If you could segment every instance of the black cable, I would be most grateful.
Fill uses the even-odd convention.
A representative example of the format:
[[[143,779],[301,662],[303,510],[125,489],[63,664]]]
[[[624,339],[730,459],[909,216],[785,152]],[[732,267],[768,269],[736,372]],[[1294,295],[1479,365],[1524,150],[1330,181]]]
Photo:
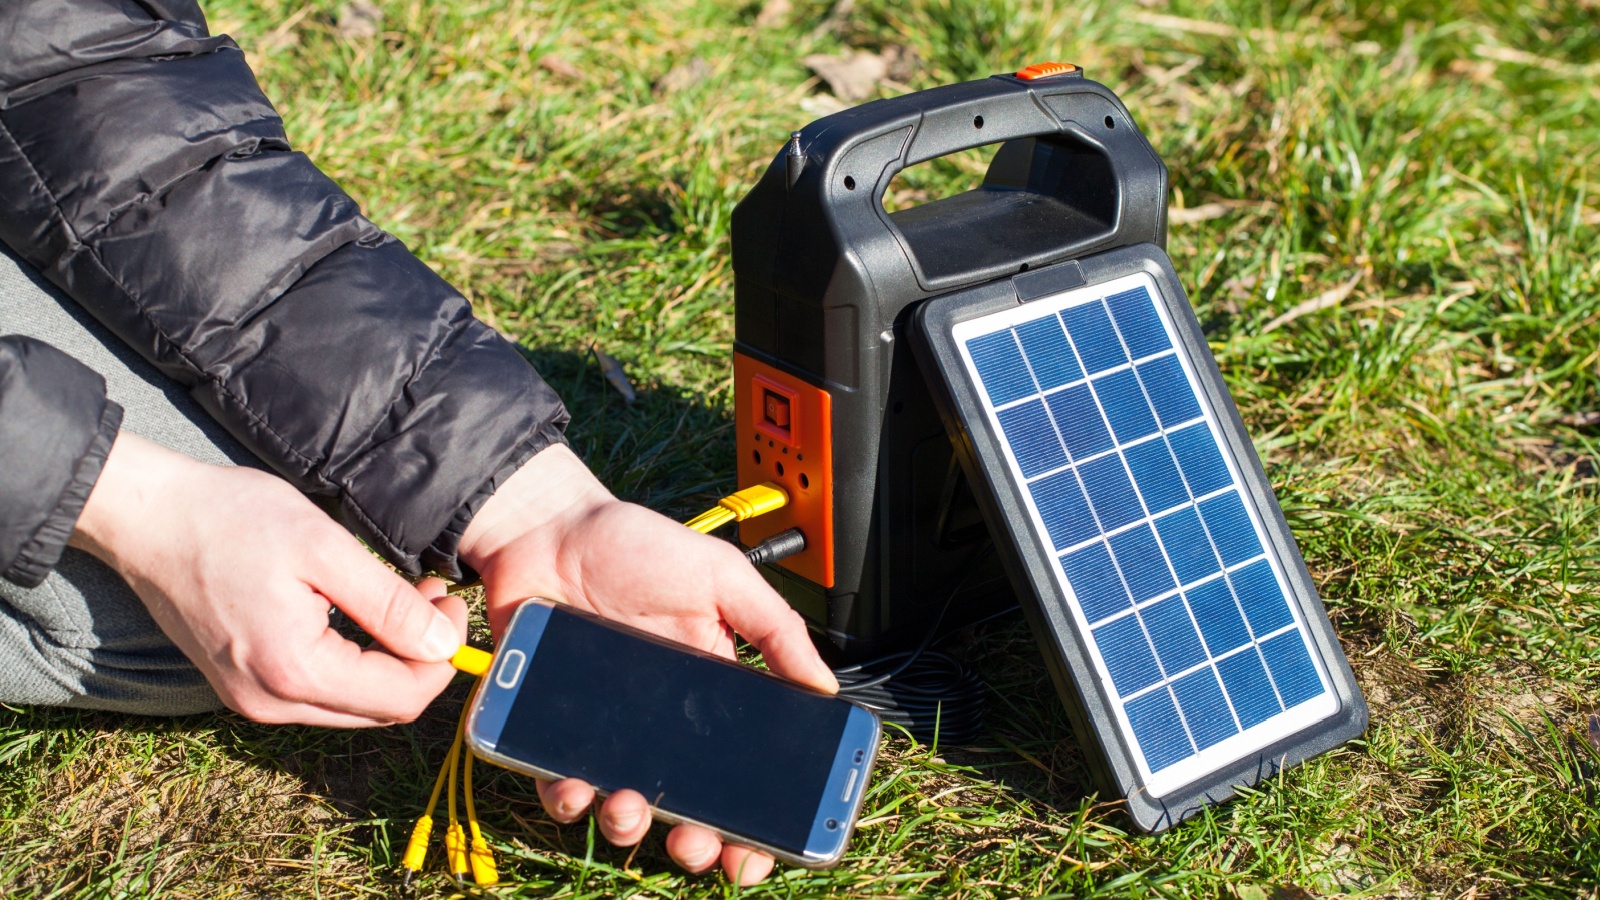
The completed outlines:
[[[840,683],[840,693],[877,712],[884,722],[902,726],[919,742],[971,743],[982,733],[985,692],[984,683],[956,657],[932,648],[945,615],[994,546],[988,544],[971,555],[962,567],[965,573],[948,593],[919,645],[912,650],[889,654],[870,661],[833,670]]]
[[[948,744],[972,743],[982,732],[986,685],[955,656],[932,648],[945,615],[994,546],[989,544],[971,554],[962,567],[965,573],[945,598],[923,638],[916,648],[833,670],[840,684],[840,693],[878,713],[882,721],[901,726],[921,743],[932,744],[936,738]],[[774,562],[805,549],[804,534],[795,527],[773,536],[746,551],[747,558],[756,565]],[[1014,610],[1015,605],[978,621],[984,622]]]

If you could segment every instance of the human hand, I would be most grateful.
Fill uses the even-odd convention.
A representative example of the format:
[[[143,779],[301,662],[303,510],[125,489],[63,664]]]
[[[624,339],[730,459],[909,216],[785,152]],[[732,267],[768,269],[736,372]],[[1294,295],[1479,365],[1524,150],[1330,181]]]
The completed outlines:
[[[251,469],[208,465],[127,433],[118,436],[78,522],[70,544],[100,557],[129,583],[167,636],[200,668],[226,705],[255,721],[349,727],[380,725],[413,720],[454,676],[448,659],[465,638],[466,608],[459,599],[445,596],[445,582],[431,578],[414,587],[375,558],[356,539],[282,479]],[[329,606],[338,606],[388,650],[360,647],[329,628]]]
[[[670,519],[612,496],[567,447],[558,445],[538,453],[499,488],[474,518],[463,537],[459,553],[483,578],[491,626],[498,635],[520,600],[536,596],[564,602],[696,648],[733,659],[735,631],[760,650],[772,672],[813,688],[834,693],[838,684],[812,645],[804,623],[730,543],[695,533]],[[668,835],[667,850],[689,872],[705,872],[719,860],[730,878],[745,886],[763,880],[774,865],[771,856],[737,845],[723,846],[717,835],[699,826],[679,825]],[[650,827],[650,808],[642,794],[624,789],[606,798],[597,815],[601,831],[612,843],[625,846],[639,842]],[[594,800],[594,788],[576,778],[538,785],[542,802],[553,819],[568,823],[582,816]]]

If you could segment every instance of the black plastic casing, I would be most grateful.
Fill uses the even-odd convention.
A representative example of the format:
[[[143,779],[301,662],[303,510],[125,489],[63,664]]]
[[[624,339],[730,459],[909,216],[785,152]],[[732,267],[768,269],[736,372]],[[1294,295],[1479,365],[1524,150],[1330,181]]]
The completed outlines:
[[[1167,170],[1112,91],[1075,73],[1028,82],[1007,74],[876,101],[818,120],[798,132],[798,156],[781,151],[733,213],[732,244],[736,291],[736,350],[822,388],[832,394],[834,585],[828,589],[776,565],[762,567],[766,577],[825,637],[836,658],[858,659],[914,644],[924,635],[956,583],[963,588],[944,624],[955,626],[1010,606],[1013,594],[992,554],[984,557],[986,571],[964,572],[989,538],[937,411],[905,341],[908,312],[930,297],[1121,246],[1166,243]],[[1001,143],[981,188],[889,215],[881,203],[892,178],[907,166],[969,148]]]
[[[1102,794],[1126,797],[1129,816],[1145,831],[1160,831],[1287,768],[1360,735],[1367,727],[1368,709],[1264,471],[1185,294],[1163,249],[1146,243],[986,284],[923,304],[915,312],[910,337],[962,462],[977,489],[977,499],[989,523],[1006,531],[996,551],[1023,599],[1021,604]],[[1217,415],[1228,453],[1238,461],[1247,498],[1262,515],[1264,534],[1282,565],[1308,637],[1323,660],[1340,707],[1334,715],[1157,799],[1142,792],[1136,765],[1114,722],[1114,699],[1095,674],[1086,637],[1075,624],[1054,574],[1055,554],[1030,530],[1021,487],[1006,473],[1001,439],[990,429],[977,385],[967,376],[951,331],[955,324],[1084,285],[1093,285],[1136,273],[1150,275],[1183,343],[1179,349],[1193,361],[1201,390]]]

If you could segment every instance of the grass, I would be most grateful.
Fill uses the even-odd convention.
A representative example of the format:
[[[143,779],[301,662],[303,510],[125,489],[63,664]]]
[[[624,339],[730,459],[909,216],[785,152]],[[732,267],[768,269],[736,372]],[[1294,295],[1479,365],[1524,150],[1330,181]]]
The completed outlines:
[[[375,38],[342,38],[332,0],[213,0],[210,20],[242,43],[298,143],[389,228],[471,296],[483,317],[520,344],[574,408],[573,443],[621,495],[683,515],[731,484],[729,211],[794,128],[831,108],[800,60],[806,53],[905,47],[912,61],[885,94],[988,74],[1038,59],[1069,58],[1118,91],[1171,169],[1175,217],[1169,246],[1373,709],[1368,735],[1158,838],[1127,833],[1113,806],[1089,795],[1081,759],[1025,626],[1004,620],[962,640],[993,692],[989,732],[978,746],[933,750],[892,739],[847,863],[830,872],[785,871],[748,896],[1077,896],[1291,898],[1313,895],[1480,897],[1593,895],[1600,887],[1597,755],[1583,736],[1600,684],[1595,410],[1600,409],[1600,210],[1594,197],[1600,140],[1600,9],[1591,0],[1436,3],[1180,1],[1171,5],[1003,0],[795,1],[786,22],[757,26],[758,5],[711,1],[386,0]],[[464,694],[457,685],[416,726],[358,733],[255,726],[231,715],[160,721],[42,709],[0,710],[0,891],[13,896],[354,896],[397,893],[394,865]],[[721,878],[683,876],[667,863],[657,834],[636,856],[607,847],[586,825],[558,828],[542,818],[526,780],[486,772],[481,805],[513,897],[734,896]],[[908,175],[903,201],[969,184],[981,163],[969,156]],[[640,402],[624,407],[585,352],[591,342],[625,362],[640,388]],[[419,895],[449,896],[452,885],[434,872]]]

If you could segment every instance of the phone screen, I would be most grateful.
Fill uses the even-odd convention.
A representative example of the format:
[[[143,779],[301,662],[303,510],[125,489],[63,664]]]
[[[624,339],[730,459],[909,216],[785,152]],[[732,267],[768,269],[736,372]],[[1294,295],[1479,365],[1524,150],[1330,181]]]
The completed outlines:
[[[779,682],[610,629],[581,615],[553,613],[527,667],[498,739],[497,752],[551,772],[581,778],[606,791],[632,787],[654,805],[780,848],[804,849],[852,707],[845,702],[787,687]]]

